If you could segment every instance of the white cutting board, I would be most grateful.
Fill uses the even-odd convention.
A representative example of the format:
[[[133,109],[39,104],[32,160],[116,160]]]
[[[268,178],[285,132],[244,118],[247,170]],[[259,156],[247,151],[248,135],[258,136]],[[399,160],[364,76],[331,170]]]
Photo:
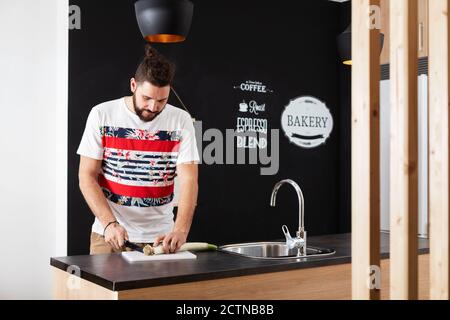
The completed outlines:
[[[131,251],[129,252],[122,252],[122,256],[129,262],[141,262],[152,261],[173,260],[177,260],[196,259],[197,257],[196,255],[188,251],[179,252],[171,254],[164,254],[152,255],[148,256],[140,252],[136,251]]]

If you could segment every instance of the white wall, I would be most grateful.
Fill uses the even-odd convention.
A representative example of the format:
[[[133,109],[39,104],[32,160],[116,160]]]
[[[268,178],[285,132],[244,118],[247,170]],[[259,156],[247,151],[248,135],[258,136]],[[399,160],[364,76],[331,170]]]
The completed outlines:
[[[49,262],[51,256],[66,256],[67,239],[66,233],[67,217],[66,199],[67,179],[67,128],[68,0],[0,0],[0,166],[1,170],[0,181],[0,299],[50,299],[52,283]]]

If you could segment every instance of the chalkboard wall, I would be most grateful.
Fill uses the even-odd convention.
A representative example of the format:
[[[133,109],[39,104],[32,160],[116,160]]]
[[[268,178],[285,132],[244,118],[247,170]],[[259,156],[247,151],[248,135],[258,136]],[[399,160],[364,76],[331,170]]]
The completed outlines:
[[[210,128],[222,130],[236,129],[237,118],[244,116],[239,108],[240,103],[254,101],[265,109],[252,117],[267,120],[269,129],[281,129],[281,114],[291,100],[303,96],[313,96],[326,104],[334,119],[333,131],[325,144],[313,149],[305,149],[295,145],[280,131],[279,172],[274,176],[260,176],[260,165],[200,165],[198,205],[189,237],[189,241],[206,241],[217,244],[278,239],[282,238],[281,226],[286,223],[293,234],[298,226],[298,202],[293,187],[283,186],[278,195],[276,208],[269,207],[271,191],[277,181],[288,178],[295,180],[302,188],[305,199],[305,222],[308,236],[348,232],[350,227],[348,168],[343,162],[349,161],[348,130],[340,124],[348,122],[349,106],[342,113],[341,104],[346,101],[341,95],[342,90],[348,87],[348,77],[339,62],[335,38],[343,27],[341,5],[323,0],[279,1],[244,0],[195,0],[193,23],[186,42],[175,44],[154,44],[156,48],[178,66],[174,86],[195,119],[202,121],[203,132]],[[129,81],[143,55],[144,43],[135,20],[134,1],[74,0],[70,3],[81,8],[81,30],[70,30],[69,87],[69,122],[68,251],[70,255],[88,253],[90,228],[94,218],[79,191],[77,176],[79,160],[76,152],[89,110],[97,104],[129,94]],[[266,87],[267,93],[239,90],[242,83],[257,83]],[[175,97],[171,97],[170,104],[181,106]],[[203,149],[209,143],[203,142]]]

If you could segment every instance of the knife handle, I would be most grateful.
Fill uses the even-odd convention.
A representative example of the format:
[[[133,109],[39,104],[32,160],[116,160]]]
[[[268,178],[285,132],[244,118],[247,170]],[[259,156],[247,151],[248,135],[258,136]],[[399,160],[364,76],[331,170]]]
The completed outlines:
[[[136,251],[140,251],[139,252],[143,253],[143,249],[139,246],[126,240],[124,244],[127,247]]]

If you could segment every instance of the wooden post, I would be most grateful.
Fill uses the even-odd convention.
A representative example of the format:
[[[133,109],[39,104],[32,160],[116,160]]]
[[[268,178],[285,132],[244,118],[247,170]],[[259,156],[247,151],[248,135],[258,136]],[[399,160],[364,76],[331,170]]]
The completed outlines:
[[[390,134],[391,138],[390,151],[391,156],[390,161],[390,255],[391,262],[390,275],[390,298],[395,300],[418,299],[418,139],[418,4],[417,0],[390,0],[390,7],[390,63],[390,75],[391,91],[390,109],[391,119]]]
[[[378,276],[377,270],[380,265],[380,168],[379,145],[379,92],[380,70],[380,30],[373,27],[371,15],[375,15],[374,19],[379,19],[371,6],[380,6],[380,0],[352,0],[352,7],[352,295],[353,299],[380,299],[380,291],[376,285],[378,281],[374,277]]]
[[[450,49],[449,30],[449,16],[450,0],[430,0],[429,5],[429,14],[430,18],[429,33],[429,113],[429,194],[430,224],[430,299],[449,299],[449,253],[450,249],[449,242],[449,143],[449,96],[450,86],[449,53]]]

